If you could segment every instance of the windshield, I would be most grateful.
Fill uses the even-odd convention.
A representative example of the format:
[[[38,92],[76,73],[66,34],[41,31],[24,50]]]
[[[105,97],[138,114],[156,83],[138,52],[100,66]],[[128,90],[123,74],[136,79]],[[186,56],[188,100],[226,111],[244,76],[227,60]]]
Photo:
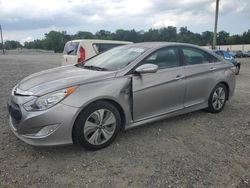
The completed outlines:
[[[65,55],[77,55],[78,45],[79,47],[79,42],[75,42],[69,41],[71,42],[67,42],[65,45],[63,53]]]
[[[121,69],[125,67],[138,57],[143,53],[144,53],[146,49],[142,48],[132,47],[121,46],[123,47],[117,47],[103,53],[84,62],[83,68],[84,67],[97,67],[102,69],[103,70],[107,70],[112,71]]]

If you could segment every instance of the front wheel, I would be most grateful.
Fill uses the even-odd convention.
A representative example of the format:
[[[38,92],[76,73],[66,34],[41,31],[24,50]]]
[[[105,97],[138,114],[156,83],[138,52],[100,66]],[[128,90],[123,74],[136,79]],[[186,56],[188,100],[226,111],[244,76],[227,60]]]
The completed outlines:
[[[109,145],[115,138],[117,134],[120,129],[121,123],[121,118],[119,112],[116,107],[112,104],[108,102],[104,101],[99,101],[94,103],[93,103],[86,107],[79,115],[74,125],[73,132],[73,140],[77,143],[88,149],[93,150],[97,150],[105,147]]]
[[[224,107],[227,99],[228,92],[226,86],[223,84],[218,84],[213,90],[210,95],[210,97],[208,103],[208,111],[213,113],[217,113],[221,111]]]

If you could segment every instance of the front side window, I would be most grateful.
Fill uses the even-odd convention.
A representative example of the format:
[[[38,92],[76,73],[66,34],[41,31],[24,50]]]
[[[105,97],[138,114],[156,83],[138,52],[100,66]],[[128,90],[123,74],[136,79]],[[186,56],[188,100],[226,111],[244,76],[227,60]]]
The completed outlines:
[[[148,57],[144,60],[143,59],[143,64],[148,64],[146,63],[158,65],[159,69],[162,69],[175,67],[180,66],[180,64],[178,52],[178,48],[164,48],[159,50],[155,52],[154,52]]]
[[[183,47],[182,49],[184,57],[184,61],[186,65],[190,65],[203,64],[214,62],[218,61],[217,60],[214,56],[211,55],[206,52],[195,48]]]

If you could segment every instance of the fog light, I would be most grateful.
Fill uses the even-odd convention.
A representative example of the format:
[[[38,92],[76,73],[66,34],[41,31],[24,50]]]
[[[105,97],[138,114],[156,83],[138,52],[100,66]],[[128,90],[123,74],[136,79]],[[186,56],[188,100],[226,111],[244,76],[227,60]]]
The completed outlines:
[[[56,125],[50,125],[43,128],[36,134],[34,135],[37,137],[42,137],[49,136],[51,134],[58,128],[59,124],[54,124]]]
[[[52,125],[49,125],[41,129],[38,133],[34,134],[30,134],[22,135],[24,137],[33,139],[34,138],[42,138],[46,137],[50,135],[54,132],[55,132],[57,128],[58,128],[60,124],[56,124]]]

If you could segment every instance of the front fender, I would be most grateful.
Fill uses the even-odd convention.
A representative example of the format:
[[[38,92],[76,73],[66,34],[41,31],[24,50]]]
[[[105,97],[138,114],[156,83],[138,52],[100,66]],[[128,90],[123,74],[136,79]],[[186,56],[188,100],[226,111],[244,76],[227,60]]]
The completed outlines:
[[[76,91],[64,100],[62,102],[63,104],[79,108],[79,113],[87,106],[91,103],[92,103],[99,100],[111,100],[115,102],[120,105],[124,113],[126,122],[128,123],[132,121],[132,104],[131,99],[132,101],[131,92],[131,78],[130,76],[126,76],[124,77],[114,78],[101,81],[97,82],[90,83],[79,86]]]

